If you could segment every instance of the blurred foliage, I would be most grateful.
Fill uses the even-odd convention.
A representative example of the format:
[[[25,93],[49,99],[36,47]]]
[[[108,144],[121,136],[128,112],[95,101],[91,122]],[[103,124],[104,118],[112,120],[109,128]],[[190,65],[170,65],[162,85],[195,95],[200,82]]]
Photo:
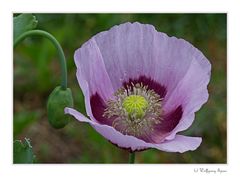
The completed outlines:
[[[136,153],[136,163],[226,163],[227,156],[226,139],[226,31],[226,14],[35,14],[39,22],[38,28],[48,31],[58,39],[64,50],[67,58],[69,87],[72,89],[74,100],[74,107],[85,114],[83,96],[75,77],[76,69],[73,59],[74,51],[82,45],[87,40],[97,33],[106,30],[115,25],[123,23],[128,21],[132,22],[136,21],[154,25],[158,31],[165,32],[170,36],[174,36],[185,39],[202,51],[212,64],[212,77],[208,88],[210,96],[208,102],[196,114],[196,118],[191,128],[182,133],[193,136],[199,136],[203,137],[203,141],[200,147],[195,151],[182,154],[161,152],[153,149]],[[27,39],[16,48],[14,52],[14,138],[20,139],[26,136],[30,137],[39,163],[126,163],[128,159],[128,152],[120,149],[111,144],[94,130],[91,126],[79,122],[72,118],[70,123],[64,129],[58,130],[53,129],[47,122],[46,107],[47,98],[53,88],[60,83],[60,70],[55,49],[49,41],[36,37]]]
[[[23,142],[20,140],[15,140],[14,143],[14,152],[13,150],[14,156],[14,163],[33,163],[35,158],[35,155],[33,153],[32,147],[30,143],[30,140],[26,138],[25,138]]]
[[[22,15],[15,16],[13,22],[14,20],[14,26],[13,30],[15,31],[13,31],[14,37],[14,43],[18,37],[23,33],[33,29],[36,28],[38,21],[37,22],[36,17],[31,14],[20,14]]]

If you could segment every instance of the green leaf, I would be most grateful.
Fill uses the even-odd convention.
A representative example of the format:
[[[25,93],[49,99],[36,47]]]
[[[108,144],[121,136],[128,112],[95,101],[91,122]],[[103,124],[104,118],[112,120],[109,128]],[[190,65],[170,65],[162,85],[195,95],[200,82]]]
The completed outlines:
[[[14,43],[18,37],[23,33],[25,32],[33,29],[36,28],[38,22],[36,18],[36,17],[31,14],[22,14],[15,17],[14,18]]]
[[[21,140],[15,140],[14,143],[14,163],[33,163],[35,158],[35,155],[33,154],[32,145],[31,147],[30,140],[26,138],[25,139],[23,143]]]

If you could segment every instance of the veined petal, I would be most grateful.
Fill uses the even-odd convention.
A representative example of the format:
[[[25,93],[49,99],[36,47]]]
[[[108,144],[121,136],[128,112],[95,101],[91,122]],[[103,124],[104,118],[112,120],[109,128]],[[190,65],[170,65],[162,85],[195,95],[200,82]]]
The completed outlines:
[[[100,124],[96,122],[86,118],[86,117],[77,111],[71,108],[65,108],[65,113],[73,116],[78,120],[81,122],[85,122],[90,124],[94,129],[104,137],[114,144],[122,148],[126,148],[131,150],[132,151],[142,150],[145,149],[150,148],[154,148],[165,151],[172,152],[182,152],[180,153],[190,150],[194,150],[199,146],[201,142],[201,138],[195,137],[188,137],[180,135],[177,135],[174,140],[166,141],[162,143],[159,144],[147,143],[133,136],[125,135],[117,131],[112,127],[107,125]]]
[[[186,74],[192,62],[200,52],[198,50],[185,40],[174,37],[170,37],[165,34],[155,30],[154,26],[146,24],[141,24],[136,22],[134,23],[126,23],[112,27],[110,30],[99,33],[93,37],[96,41],[98,47],[101,52],[105,65],[114,89],[115,90],[122,86],[122,82],[128,82],[129,78],[134,79],[138,79],[140,75],[152,79],[159,83],[167,89],[167,92],[172,92]],[[207,63],[204,58],[203,62]]]
[[[106,68],[115,90],[121,87],[123,82],[128,82],[129,78],[136,79],[142,74],[147,77],[151,76],[155,71],[157,69],[156,64],[156,58],[154,55],[154,48],[153,44],[155,39],[153,35],[157,32],[152,25],[143,25],[139,23],[126,23],[118,26],[113,27],[108,31],[102,32],[98,34],[93,37],[95,39],[102,54]]]
[[[91,96],[97,93],[101,98],[104,102],[111,98],[113,95],[113,90],[111,82],[107,73],[105,67],[101,54],[96,43],[94,39],[92,39],[86,43],[79,49],[75,52],[74,58],[77,68],[77,78],[80,86],[84,94],[85,98],[86,110],[91,119],[97,118],[93,116],[92,111],[90,100]]]
[[[175,134],[180,131],[186,130],[190,126],[194,120],[195,115],[194,113],[199,110],[204,103],[208,101],[208,93],[207,86],[210,80],[210,75],[211,65],[205,57],[196,49],[196,54],[192,56],[195,57],[190,66],[187,72],[176,87],[171,94],[165,96],[166,101],[164,105],[164,110],[170,110],[174,109],[177,105],[182,105],[183,109],[183,115],[179,123],[171,133],[171,135],[166,139],[170,139],[174,138]]]

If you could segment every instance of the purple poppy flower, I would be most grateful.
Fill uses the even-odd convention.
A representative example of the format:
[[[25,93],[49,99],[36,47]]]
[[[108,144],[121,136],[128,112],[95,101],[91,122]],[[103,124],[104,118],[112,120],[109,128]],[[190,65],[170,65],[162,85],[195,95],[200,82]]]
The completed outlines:
[[[127,23],[112,27],[109,31],[105,31],[98,34],[93,37],[79,48],[75,53],[74,57],[77,68],[77,78],[85,97],[86,110],[90,120],[77,111],[71,108],[65,108],[65,113],[70,114],[80,121],[89,123],[95,130],[111,142],[119,147],[128,149],[132,151],[142,150],[150,148],[155,148],[163,151],[174,152],[184,152],[190,150],[195,150],[200,144],[202,140],[200,137],[190,137],[176,134],[179,132],[187,129],[193,122],[195,114],[208,99],[208,95],[207,86],[209,82],[211,66],[209,62],[200,51],[184,40],[173,37],[168,37],[166,34],[156,31],[152,25],[143,24],[137,23]]]

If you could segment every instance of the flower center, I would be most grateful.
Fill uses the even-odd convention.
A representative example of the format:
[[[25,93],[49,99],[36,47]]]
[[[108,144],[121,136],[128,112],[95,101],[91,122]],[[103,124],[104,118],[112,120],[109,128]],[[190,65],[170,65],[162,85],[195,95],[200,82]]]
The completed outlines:
[[[154,90],[148,89],[148,86],[145,86],[141,83],[133,84],[128,85],[117,90],[114,94],[115,98],[107,101],[107,106],[104,112],[103,117],[110,119],[112,119],[112,126],[117,130],[125,134],[134,136],[139,137],[147,136],[153,132],[155,125],[160,124],[162,117],[162,99]]]
[[[127,112],[130,118],[137,117],[137,118],[141,118],[143,117],[148,106],[148,102],[147,101],[143,96],[135,95],[131,95],[127,97],[123,100],[123,107]]]

